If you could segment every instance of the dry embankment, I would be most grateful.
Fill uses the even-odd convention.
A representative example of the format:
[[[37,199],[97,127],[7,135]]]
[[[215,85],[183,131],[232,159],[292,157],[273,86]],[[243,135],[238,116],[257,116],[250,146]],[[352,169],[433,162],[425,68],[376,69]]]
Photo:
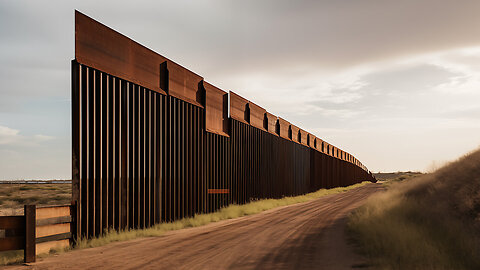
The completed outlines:
[[[358,245],[358,251],[367,256],[369,263],[381,269],[480,269],[480,151],[476,151],[429,174],[391,185],[387,192],[375,195],[368,199],[366,204],[351,214],[348,225],[349,232]]]
[[[100,247],[77,250],[46,258],[30,266],[13,266],[22,269],[30,267],[37,269],[140,269],[311,269],[350,269],[353,265],[362,263],[362,259],[355,256],[346,243],[343,233],[347,214],[360,205],[373,193],[384,188],[379,184],[368,184],[347,192],[326,196],[306,202],[277,208],[253,215],[217,222],[204,226],[168,232],[161,237],[151,237],[113,243]]]

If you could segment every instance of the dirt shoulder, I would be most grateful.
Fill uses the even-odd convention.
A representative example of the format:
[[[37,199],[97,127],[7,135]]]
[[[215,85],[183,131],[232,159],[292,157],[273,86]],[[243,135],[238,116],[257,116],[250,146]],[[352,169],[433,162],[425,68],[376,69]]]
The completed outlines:
[[[345,239],[344,230],[347,214],[362,204],[367,197],[383,188],[377,184],[368,185],[343,193],[323,197],[309,202],[282,207],[245,217],[213,223],[205,226],[169,232],[162,236],[115,243],[101,247],[74,251],[43,259],[29,266],[15,266],[8,269],[162,269],[350,269],[354,266],[362,265],[363,261],[361,257],[355,255]]]

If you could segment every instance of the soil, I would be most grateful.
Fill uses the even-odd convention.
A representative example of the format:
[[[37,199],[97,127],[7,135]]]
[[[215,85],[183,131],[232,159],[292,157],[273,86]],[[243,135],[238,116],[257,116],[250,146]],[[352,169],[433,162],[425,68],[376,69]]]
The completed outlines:
[[[11,269],[347,269],[368,268],[363,258],[355,254],[345,235],[345,229],[348,213],[362,204],[368,196],[383,189],[380,184],[369,184],[343,193],[325,196],[312,201],[274,209],[253,215],[209,224],[205,226],[169,232],[160,237],[145,238],[109,244],[101,247],[73,251],[44,258],[30,265],[7,267]]]

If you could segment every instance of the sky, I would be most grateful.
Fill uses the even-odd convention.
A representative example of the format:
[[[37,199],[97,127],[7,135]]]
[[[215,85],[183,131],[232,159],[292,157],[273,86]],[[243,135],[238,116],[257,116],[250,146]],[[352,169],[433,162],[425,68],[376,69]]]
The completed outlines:
[[[0,0],[0,179],[71,179],[71,89],[70,62],[74,57],[74,9],[78,10],[202,76],[208,81],[226,91],[234,91],[279,116],[354,155],[372,171],[429,171],[480,146],[480,15],[480,1],[411,0],[401,1],[290,1],[278,0],[256,1],[127,1],[46,1]]]

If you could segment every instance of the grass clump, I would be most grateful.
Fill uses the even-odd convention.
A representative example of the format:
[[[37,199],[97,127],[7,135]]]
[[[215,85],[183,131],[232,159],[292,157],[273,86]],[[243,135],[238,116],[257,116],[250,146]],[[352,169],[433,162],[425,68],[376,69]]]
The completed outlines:
[[[22,250],[15,250],[11,251],[6,251],[0,252],[0,265],[6,265],[18,263],[23,262],[24,258],[24,251]]]
[[[366,204],[355,211],[350,215],[348,225],[348,232],[358,246],[358,251],[367,257],[369,263],[380,269],[480,269],[480,208],[476,207],[480,201],[480,151],[477,151],[430,174],[420,176],[391,184],[386,192],[374,195],[367,200]]]
[[[279,199],[266,199],[255,201],[242,205],[232,205],[222,208],[217,212],[205,214],[198,214],[190,218],[186,218],[176,221],[168,223],[161,223],[149,228],[143,229],[137,229],[121,231],[110,230],[105,232],[105,234],[99,237],[91,239],[81,239],[77,241],[75,248],[86,248],[102,246],[113,242],[129,240],[142,237],[151,237],[160,236],[169,231],[205,225],[210,223],[244,216],[258,213],[267,210],[282,206],[305,202],[324,196],[343,192],[371,183],[366,181],[361,183],[345,187],[341,187],[330,189],[322,189],[315,192],[293,197],[286,197]]]

